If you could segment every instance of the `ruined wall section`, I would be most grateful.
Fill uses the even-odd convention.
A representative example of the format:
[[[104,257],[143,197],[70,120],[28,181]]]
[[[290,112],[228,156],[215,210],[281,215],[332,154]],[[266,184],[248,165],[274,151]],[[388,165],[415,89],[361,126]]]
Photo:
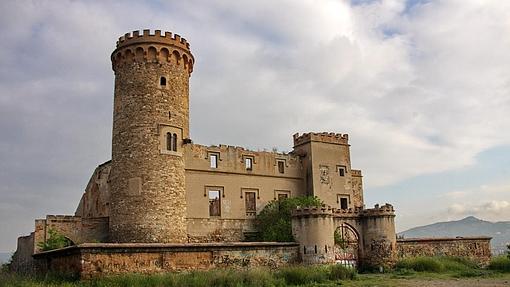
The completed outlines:
[[[460,237],[456,238],[415,238],[397,239],[397,256],[402,259],[411,257],[426,256],[443,256],[466,257],[476,262],[482,266],[486,266],[490,262],[491,254],[490,243],[491,237]]]
[[[82,218],[90,218],[109,217],[110,192],[110,188],[108,180],[111,167],[111,160],[98,166],[94,171],[88,183],[84,193],[75,212],[75,216],[78,216]]]
[[[184,145],[184,156],[186,172],[187,228],[189,242],[204,242],[241,241],[245,239],[245,235],[254,233],[253,223],[256,213],[261,211],[267,203],[282,196],[292,197],[304,195],[302,168],[300,157],[293,154],[249,150],[239,147],[223,145],[215,146],[206,146],[188,143]],[[209,190],[220,190],[220,216],[212,216],[209,209]],[[247,209],[247,193],[255,194],[254,203],[255,210]],[[211,167],[211,154],[217,155],[217,167]],[[245,158],[250,158],[252,163],[251,170],[246,165]]]
[[[182,145],[184,140],[189,138],[189,78],[193,69],[194,59],[190,51],[188,42],[178,35],[167,32],[163,34],[157,29],[153,35],[149,30],[144,30],[142,35],[137,31],[119,38],[116,49],[111,56],[115,79],[114,108],[112,142],[112,170],[110,174],[111,190],[110,223],[110,239],[114,242],[186,242],[186,219],[185,176]],[[168,148],[167,134],[174,135],[175,148]]]

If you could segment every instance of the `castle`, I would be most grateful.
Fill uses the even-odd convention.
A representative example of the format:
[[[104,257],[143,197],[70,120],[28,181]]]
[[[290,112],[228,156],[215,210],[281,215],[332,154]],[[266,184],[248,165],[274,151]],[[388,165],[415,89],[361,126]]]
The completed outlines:
[[[70,266],[81,264],[78,270],[98,273],[96,265],[112,259],[91,260],[90,254],[112,254],[116,249],[124,261],[118,272],[155,268],[174,270],[183,264],[185,269],[222,264],[236,256],[247,256],[260,265],[302,262],[306,264],[338,262],[351,265],[378,266],[390,266],[398,258],[393,207],[388,204],[368,209],[364,206],[362,176],[361,170],[351,169],[348,135],[333,133],[307,133],[293,135],[293,150],[288,153],[257,151],[227,145],[207,146],[193,143],[189,130],[189,81],[195,61],[188,42],[177,34],[145,31],[141,34],[137,31],[121,36],[111,57],[115,80],[113,112],[112,159],[98,166],[92,175],[73,217],[49,215],[44,219],[36,220],[34,233],[18,240],[17,260],[19,266],[33,264],[34,258],[53,258],[51,265],[60,260]],[[299,208],[293,212],[292,227],[296,243],[248,243],[244,242],[254,233],[253,224],[256,214],[269,202],[283,198],[308,195],[318,197],[326,204],[321,208]],[[38,243],[47,240],[50,229],[59,231],[76,245],[63,251],[40,252]],[[134,257],[124,258],[125,254],[137,254],[138,267],[126,267]],[[335,233],[341,238],[342,246],[335,244]],[[151,254],[159,252],[166,255],[153,258]],[[71,256],[78,256],[74,264],[69,264]],[[101,266],[102,273],[108,268]]]

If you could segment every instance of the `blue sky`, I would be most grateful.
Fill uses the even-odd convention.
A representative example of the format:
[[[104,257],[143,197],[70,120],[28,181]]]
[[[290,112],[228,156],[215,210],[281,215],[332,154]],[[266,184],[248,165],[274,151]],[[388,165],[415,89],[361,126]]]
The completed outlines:
[[[490,221],[510,220],[510,120],[510,1],[485,0],[406,1],[402,0],[358,1],[338,0],[222,1],[32,1],[0,1],[0,4],[0,128],[0,231],[0,252],[15,249],[16,238],[33,230],[34,219],[50,214],[73,214],[94,167],[110,158],[113,81],[110,59],[117,38],[127,32],[149,28],[177,32],[190,42],[196,63],[191,80],[191,136],[194,142],[204,144],[229,144],[258,149],[290,150],[294,132],[327,131],[349,133],[353,168],[363,169],[366,204],[392,202],[397,210],[397,229],[402,230],[415,226],[473,215]]]

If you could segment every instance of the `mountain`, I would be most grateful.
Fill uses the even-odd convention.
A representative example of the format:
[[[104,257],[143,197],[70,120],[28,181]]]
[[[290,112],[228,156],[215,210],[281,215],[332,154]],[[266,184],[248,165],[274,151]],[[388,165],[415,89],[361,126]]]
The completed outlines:
[[[12,253],[0,253],[0,265],[5,263],[9,262],[9,261],[11,257]]]
[[[492,237],[491,244],[494,253],[498,253],[503,252],[507,249],[506,245],[510,243],[510,221],[492,222],[482,220],[470,215],[469,217],[456,221],[439,222],[425,226],[415,227],[397,234],[406,238],[440,237],[452,237],[461,236],[465,237],[472,236],[488,236]]]

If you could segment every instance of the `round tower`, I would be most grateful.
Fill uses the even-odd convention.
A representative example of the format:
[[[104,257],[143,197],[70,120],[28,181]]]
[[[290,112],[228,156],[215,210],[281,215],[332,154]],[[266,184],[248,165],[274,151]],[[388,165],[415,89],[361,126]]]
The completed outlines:
[[[185,175],[182,144],[189,138],[189,78],[193,68],[194,60],[187,41],[178,35],[157,30],[152,35],[149,30],[144,30],[142,35],[137,31],[121,36],[111,56],[112,66],[115,76],[112,143],[112,169],[110,175],[111,198],[110,215],[110,242],[186,242],[187,236],[186,229]]]

